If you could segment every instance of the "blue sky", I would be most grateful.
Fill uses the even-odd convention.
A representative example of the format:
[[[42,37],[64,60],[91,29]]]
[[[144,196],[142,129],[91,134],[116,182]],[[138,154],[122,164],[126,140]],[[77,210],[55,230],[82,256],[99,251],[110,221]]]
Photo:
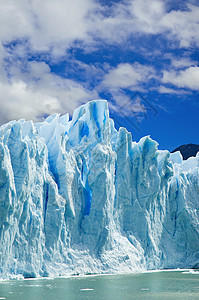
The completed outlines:
[[[199,144],[198,129],[199,97],[199,2],[192,0],[188,1],[166,0],[126,0],[122,1],[82,0],[44,0],[1,0],[0,23],[0,123],[2,124],[13,119],[23,118],[38,121],[53,113],[71,113],[79,105],[93,99],[108,99],[111,117],[115,120],[116,127],[125,126],[133,134],[133,139],[137,141],[144,135],[149,135],[159,143],[159,148],[172,150],[182,144],[191,143]]]

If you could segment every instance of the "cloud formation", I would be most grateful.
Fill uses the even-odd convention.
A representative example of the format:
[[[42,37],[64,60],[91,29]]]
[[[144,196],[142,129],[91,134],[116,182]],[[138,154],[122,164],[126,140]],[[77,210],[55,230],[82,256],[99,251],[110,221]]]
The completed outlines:
[[[139,91],[137,90],[142,90],[142,84],[146,83],[148,81],[153,77],[154,73],[154,71],[152,67],[145,66],[138,63],[131,64],[127,63],[123,63],[125,64],[120,64],[116,67],[109,70],[109,71],[104,77],[102,84],[105,88],[106,87],[112,91],[114,91],[124,89],[128,89],[132,91],[134,90]]]
[[[150,34],[168,33],[168,37],[178,40],[181,46],[185,47],[193,43],[199,44],[199,30],[198,23],[199,7],[187,3],[186,10],[168,10],[167,1],[157,0],[135,0],[121,1],[114,3],[108,7],[95,0],[72,0],[56,0],[58,1],[48,0],[43,1],[37,0],[28,1],[20,0],[1,0],[0,39],[3,42],[21,39],[28,40],[33,50],[42,51],[54,50],[58,54],[77,41],[81,41],[87,44],[98,38],[104,39],[108,42],[118,41],[122,41],[130,35],[137,33]]]
[[[156,41],[161,38],[174,49],[186,49],[199,46],[199,7],[191,1],[184,2],[183,10],[179,8],[171,9],[171,1],[155,0],[130,0],[106,2],[95,0],[46,0],[42,1],[38,0],[2,0],[0,14],[0,87],[1,123],[11,119],[24,117],[38,120],[44,115],[56,112],[70,112],[82,102],[88,100],[100,97],[100,94],[109,91],[116,103],[121,103],[129,97],[124,90],[146,92],[146,84],[150,85],[151,80],[159,81],[159,88],[155,88],[161,93],[166,93],[174,94],[174,89],[169,86],[185,89],[198,90],[198,68],[189,57],[171,59],[169,67],[158,70],[148,62],[139,61],[129,61],[122,56],[113,62],[110,54],[105,53],[107,48],[115,47],[119,53],[122,49],[133,50],[139,52],[142,47],[147,52],[144,45],[145,37],[155,37]],[[92,57],[91,62],[81,60],[81,55],[75,57],[75,52],[88,53],[94,56],[104,48],[104,56],[96,64]],[[63,60],[67,68],[58,74],[52,71],[51,66]],[[77,76],[70,76],[74,73],[82,72],[82,79]],[[136,45],[136,40],[140,38],[143,44]],[[149,54],[152,58],[155,53],[154,49]],[[68,73],[67,65],[74,69]],[[163,49],[156,49],[160,54]]]
[[[89,15],[95,7],[95,2],[91,0],[72,0],[74,1],[66,0],[55,0],[57,1],[49,0],[42,1],[36,0],[29,1],[19,0],[2,0],[1,2],[0,35],[1,41],[7,42],[20,39],[28,40],[33,51],[48,51],[53,48],[56,48],[57,53],[62,50],[64,51],[68,47],[76,40],[81,39],[81,40],[88,39],[88,33],[90,26]]]
[[[73,80],[61,77],[51,72],[49,66],[44,62],[37,62],[35,61],[25,62],[18,61],[20,62],[12,63],[8,68],[9,78],[4,78],[4,80],[0,81],[0,87],[1,123],[5,122],[9,120],[22,118],[31,119],[35,121],[42,119],[44,115],[48,115],[54,113],[60,113],[64,114],[66,112],[72,113],[75,108],[83,101],[87,101],[96,97],[97,93],[89,90],[81,84]]]
[[[169,71],[164,71],[162,81],[164,83],[168,83],[178,87],[179,88],[186,88],[194,90],[199,91],[199,67],[195,66],[196,67],[190,67],[185,69],[178,72],[174,71],[175,70]]]
[[[127,1],[120,1],[111,7],[110,14],[105,18],[102,10],[102,16],[97,18],[96,26],[93,27],[95,31],[97,27],[97,32],[102,39],[104,38],[108,42],[120,42],[127,38],[136,34],[152,35],[163,34],[172,42],[177,42],[179,47],[188,47],[192,45],[199,45],[199,7],[195,5],[191,5],[188,1],[185,6],[187,10],[170,10],[169,7],[168,1],[156,0],[131,0]],[[117,35],[114,33],[117,32]]]

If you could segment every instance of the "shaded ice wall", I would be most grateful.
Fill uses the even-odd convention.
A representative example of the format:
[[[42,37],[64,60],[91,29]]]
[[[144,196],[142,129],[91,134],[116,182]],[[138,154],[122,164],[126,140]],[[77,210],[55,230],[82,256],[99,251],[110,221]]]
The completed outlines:
[[[89,102],[75,110],[71,122],[68,116],[51,115],[44,122],[38,123],[22,120],[9,122],[0,128],[0,277],[9,278],[17,276],[32,277],[78,274],[138,271],[148,269],[199,267],[199,156],[183,161],[179,152],[171,154],[167,151],[158,151],[156,142],[148,137],[142,138],[138,143],[132,142],[131,134],[121,127],[117,132],[112,121],[109,117],[107,102],[103,100]]]

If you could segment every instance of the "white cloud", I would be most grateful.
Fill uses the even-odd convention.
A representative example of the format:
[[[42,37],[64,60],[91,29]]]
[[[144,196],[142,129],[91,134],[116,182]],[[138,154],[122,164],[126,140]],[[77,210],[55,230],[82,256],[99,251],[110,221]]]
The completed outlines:
[[[135,1],[130,1],[130,10],[131,14],[134,19],[135,27],[136,31],[140,31],[146,33],[151,33],[153,34],[158,33],[163,30],[162,26],[161,25],[161,20],[165,13],[165,11],[164,2],[159,0],[133,0]]]
[[[120,64],[116,67],[109,70],[108,74],[106,74],[102,83],[102,86],[105,87],[109,88],[111,90],[115,90],[126,89],[126,88],[133,91],[134,90],[139,91],[137,90],[142,90],[142,84],[146,82],[151,78],[154,76],[154,71],[152,67],[145,66],[138,63],[131,64],[127,63],[122,63],[124,64]]]
[[[164,94],[187,94],[188,92],[184,90],[181,90],[169,88],[161,85],[158,90],[159,93]]]
[[[142,103],[142,99],[138,96],[134,98],[133,96],[132,98],[122,93],[119,92],[114,94],[114,101],[109,103],[109,106],[111,113],[115,113],[121,116],[126,117],[133,117],[136,119],[134,120],[140,121],[144,118],[147,112],[147,110],[145,106],[145,103]]]
[[[144,104],[142,103],[142,99],[138,96],[133,100],[135,101],[131,101],[131,104],[133,105],[128,106],[129,114],[135,114],[140,113],[145,114],[146,112],[146,108]]]
[[[63,55],[66,48],[70,47],[75,41],[80,40],[86,45],[93,46],[97,37],[108,43],[120,43],[133,34],[137,33],[146,34],[164,34],[166,38],[174,39],[180,41],[180,45],[187,47],[193,43],[199,44],[199,28],[198,23],[199,7],[187,4],[188,10],[186,11],[174,10],[167,13],[167,2],[160,0],[135,0],[121,1],[112,5],[111,7],[101,6],[99,2],[95,0],[55,0],[47,0],[43,1],[39,0],[28,1],[20,0],[1,0],[0,21],[0,40],[6,42],[12,41],[14,39],[20,39],[24,38],[28,40],[33,50],[42,51],[50,51],[54,55]]]
[[[66,0],[47,0],[43,1],[37,0],[30,1],[18,0],[1,0],[0,21],[0,37],[1,41],[8,42],[17,39],[25,38],[29,40],[34,50],[43,51],[48,51],[54,47],[55,47],[54,52],[59,53],[64,52],[67,47],[73,42],[78,39],[84,40],[89,38],[88,33],[90,26],[90,21],[88,16],[95,7],[95,2],[92,0],[72,0],[74,1]]]
[[[165,83],[169,83],[180,88],[186,88],[194,90],[199,90],[199,67],[195,66],[196,67],[190,67],[184,70],[179,71],[177,72],[174,70],[168,71],[164,71],[163,74],[162,82]]]
[[[17,0],[13,1],[13,0],[6,1],[8,0],[1,0],[0,19],[0,40],[6,42],[6,41],[10,41],[14,39],[24,38],[25,37],[30,36],[33,29],[32,19],[33,19],[30,6],[29,1]]]
[[[124,116],[133,116],[137,118],[143,118],[143,114],[147,112],[144,103],[142,103],[142,99],[135,94],[139,91],[141,92],[145,91],[143,84],[148,82],[152,78],[156,77],[154,69],[150,67],[136,63],[131,64],[127,63],[117,65],[115,68],[110,68],[104,78],[99,87],[99,90],[106,90],[111,93],[113,101],[112,105],[110,105],[110,111],[120,113]],[[132,98],[124,93],[126,89],[133,92]]]
[[[6,122],[12,119],[17,119],[21,118],[30,119],[37,121],[41,119],[43,115],[50,114],[58,112],[63,114],[67,112],[72,113],[75,108],[83,101],[98,97],[96,92],[91,92],[84,86],[72,80],[62,78],[52,73],[51,72],[49,66],[43,62],[29,62],[26,67],[26,72],[20,72],[20,66],[13,64],[10,69],[11,78],[0,82],[0,90],[1,122]]]
[[[62,48],[69,46],[76,40],[87,40],[88,42],[89,37],[88,32],[91,26],[90,22],[89,15],[95,8],[95,2],[91,0],[83,0],[85,1],[77,0],[55,0],[57,1],[51,0],[46,1],[34,0],[33,3],[32,9],[36,18],[36,25],[34,29],[34,33],[32,36],[32,41],[34,46],[39,49],[42,44],[45,48],[46,44],[51,46],[58,45]]]
[[[178,58],[174,57],[176,58],[172,58],[172,66],[176,68],[180,68],[194,66],[198,63],[196,61],[192,61],[188,58]]]
[[[22,81],[18,81],[11,84],[6,84],[0,83],[0,90],[1,120],[4,122],[14,119],[18,119],[22,118],[38,120],[39,115],[41,118],[43,114],[49,114],[54,112],[58,112],[61,108],[59,102],[56,98],[51,97],[44,94],[42,92],[31,89]]]
[[[175,10],[168,11],[169,6],[168,1],[158,0],[130,0],[128,1],[122,1],[112,6],[108,16],[105,17],[105,13],[101,9],[101,15],[96,17],[93,27],[97,34],[108,43],[120,43],[125,41],[130,36],[137,34],[162,34],[168,40],[179,42],[179,47],[188,47],[192,45],[199,45],[199,6],[190,5],[187,1],[187,11]]]
[[[93,28],[97,37],[99,37],[107,43],[112,43],[119,44],[123,42],[130,36],[134,34],[140,33],[149,34],[155,34],[164,31],[164,29],[159,27],[161,27],[161,19],[164,15],[164,5],[162,1],[158,0],[130,0],[128,1],[121,1],[111,6],[107,13],[107,8],[105,5],[104,9],[100,9],[98,15],[93,17]]]
[[[161,24],[168,30],[170,34],[170,38],[174,39],[179,41],[181,47],[188,47],[193,44],[199,45],[199,6],[196,6],[188,4],[187,5],[188,10],[186,11],[174,10],[164,15]]]
[[[84,85],[73,80],[63,78],[52,73],[47,63],[43,62],[28,62],[28,53],[35,54],[43,52],[51,59],[65,54],[68,47],[78,40],[89,42],[89,37],[88,33],[91,27],[89,15],[96,8],[96,2],[92,0],[55,0],[57,1],[49,0],[42,1],[36,0],[31,1],[17,0],[1,0],[0,19],[0,98],[1,112],[0,114],[1,122],[5,122],[11,119],[23,118],[37,120],[41,118],[43,114],[50,114],[56,112],[64,113],[71,112],[83,101],[92,99],[98,96],[96,92],[92,92]],[[4,47],[6,43],[10,46],[8,48]]]

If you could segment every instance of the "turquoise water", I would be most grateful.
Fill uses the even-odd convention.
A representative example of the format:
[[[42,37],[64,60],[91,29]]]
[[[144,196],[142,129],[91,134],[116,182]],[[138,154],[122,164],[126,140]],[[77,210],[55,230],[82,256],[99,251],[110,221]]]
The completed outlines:
[[[50,279],[4,281],[0,282],[0,299],[29,300],[57,300],[61,299],[72,300],[78,299],[82,300],[86,299],[93,300],[112,300],[145,299],[179,299],[183,300],[188,299],[199,299],[199,272],[168,271],[166,272],[157,272],[136,274],[118,275],[96,276],[78,277]]]

